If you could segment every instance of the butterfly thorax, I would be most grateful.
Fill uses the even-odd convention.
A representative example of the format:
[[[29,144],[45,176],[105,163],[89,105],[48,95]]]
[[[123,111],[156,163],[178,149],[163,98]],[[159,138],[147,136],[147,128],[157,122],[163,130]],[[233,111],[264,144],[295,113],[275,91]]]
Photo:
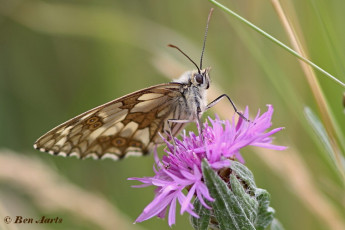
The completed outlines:
[[[187,116],[187,119],[191,121],[196,120],[198,115],[201,116],[205,110],[207,105],[206,95],[206,91],[209,87],[209,68],[199,71],[190,71],[186,72],[178,79],[175,82],[181,83],[182,87],[181,86],[181,91],[182,97],[178,100],[181,108]]]

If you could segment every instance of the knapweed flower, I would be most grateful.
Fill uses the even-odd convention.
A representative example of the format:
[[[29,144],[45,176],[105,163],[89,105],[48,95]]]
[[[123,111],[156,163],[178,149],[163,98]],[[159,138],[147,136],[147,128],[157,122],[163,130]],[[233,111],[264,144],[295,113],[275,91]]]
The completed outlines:
[[[132,187],[138,187],[155,186],[155,196],[153,200],[143,211],[135,222],[140,222],[156,216],[164,219],[169,207],[168,222],[170,226],[175,223],[175,216],[177,201],[181,206],[180,214],[187,212],[194,217],[198,217],[191,202],[194,196],[195,196],[205,208],[211,208],[206,204],[205,200],[214,201],[209,192],[204,182],[201,166],[202,161],[205,157],[213,170],[217,171],[230,165],[230,160],[237,160],[243,163],[244,161],[240,153],[240,149],[249,145],[278,150],[284,150],[286,147],[271,144],[272,140],[271,135],[281,130],[283,128],[277,128],[270,131],[266,131],[272,126],[271,120],[273,112],[273,107],[268,104],[268,110],[260,116],[260,110],[253,121],[247,121],[240,117],[236,124],[234,115],[231,124],[229,120],[222,121],[216,115],[216,119],[207,118],[210,121],[203,124],[202,135],[197,135],[191,132],[187,135],[185,131],[181,134],[182,140],[175,138],[175,144],[171,144],[170,142],[163,138],[167,146],[165,153],[160,161],[156,151],[154,152],[155,162],[154,170],[155,174],[153,177],[135,178],[129,178],[129,180],[138,180],[144,184]],[[245,109],[244,116],[248,117],[248,108]]]

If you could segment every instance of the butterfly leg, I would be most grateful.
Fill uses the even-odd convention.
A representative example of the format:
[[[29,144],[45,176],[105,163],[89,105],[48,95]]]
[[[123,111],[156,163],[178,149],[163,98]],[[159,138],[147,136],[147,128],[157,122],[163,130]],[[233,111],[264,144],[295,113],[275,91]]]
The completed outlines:
[[[173,136],[171,127],[171,123],[185,123],[194,122],[191,120],[186,120],[172,119],[168,119],[167,121],[168,127],[168,131],[171,137],[173,145],[174,145],[174,150],[176,150],[176,145],[175,140]]]
[[[197,110],[197,115],[196,122],[198,127],[199,135],[201,138],[202,143],[205,143],[203,133],[203,128],[202,123],[200,117],[201,119],[202,113],[200,107],[198,107]]]
[[[233,102],[230,97],[226,94],[223,94],[221,95],[206,106],[206,110],[212,107],[218,103],[221,99],[225,97],[226,98],[227,98],[233,107],[234,111],[242,118],[246,121],[249,122],[249,120],[240,112],[238,110]]]

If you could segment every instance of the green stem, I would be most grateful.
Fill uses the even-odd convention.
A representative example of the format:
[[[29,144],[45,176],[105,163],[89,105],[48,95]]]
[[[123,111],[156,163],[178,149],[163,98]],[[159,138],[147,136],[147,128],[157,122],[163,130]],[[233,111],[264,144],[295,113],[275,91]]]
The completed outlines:
[[[209,1],[223,10],[229,14],[235,17],[252,28],[253,29],[266,37],[281,47],[287,50],[287,51],[295,56],[301,60],[312,66],[314,68],[327,76],[337,83],[341,86],[345,88],[345,83],[344,83],[333,76],[326,71],[298,53],[272,36],[256,26],[239,15],[226,7],[220,3],[214,0],[209,0]]]

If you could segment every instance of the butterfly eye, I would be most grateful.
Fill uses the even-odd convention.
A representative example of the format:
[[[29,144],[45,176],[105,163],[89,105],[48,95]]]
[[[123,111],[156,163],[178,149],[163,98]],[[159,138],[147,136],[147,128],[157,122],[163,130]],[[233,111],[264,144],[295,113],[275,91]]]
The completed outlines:
[[[203,75],[201,74],[196,74],[195,79],[197,83],[202,84],[203,84]]]

